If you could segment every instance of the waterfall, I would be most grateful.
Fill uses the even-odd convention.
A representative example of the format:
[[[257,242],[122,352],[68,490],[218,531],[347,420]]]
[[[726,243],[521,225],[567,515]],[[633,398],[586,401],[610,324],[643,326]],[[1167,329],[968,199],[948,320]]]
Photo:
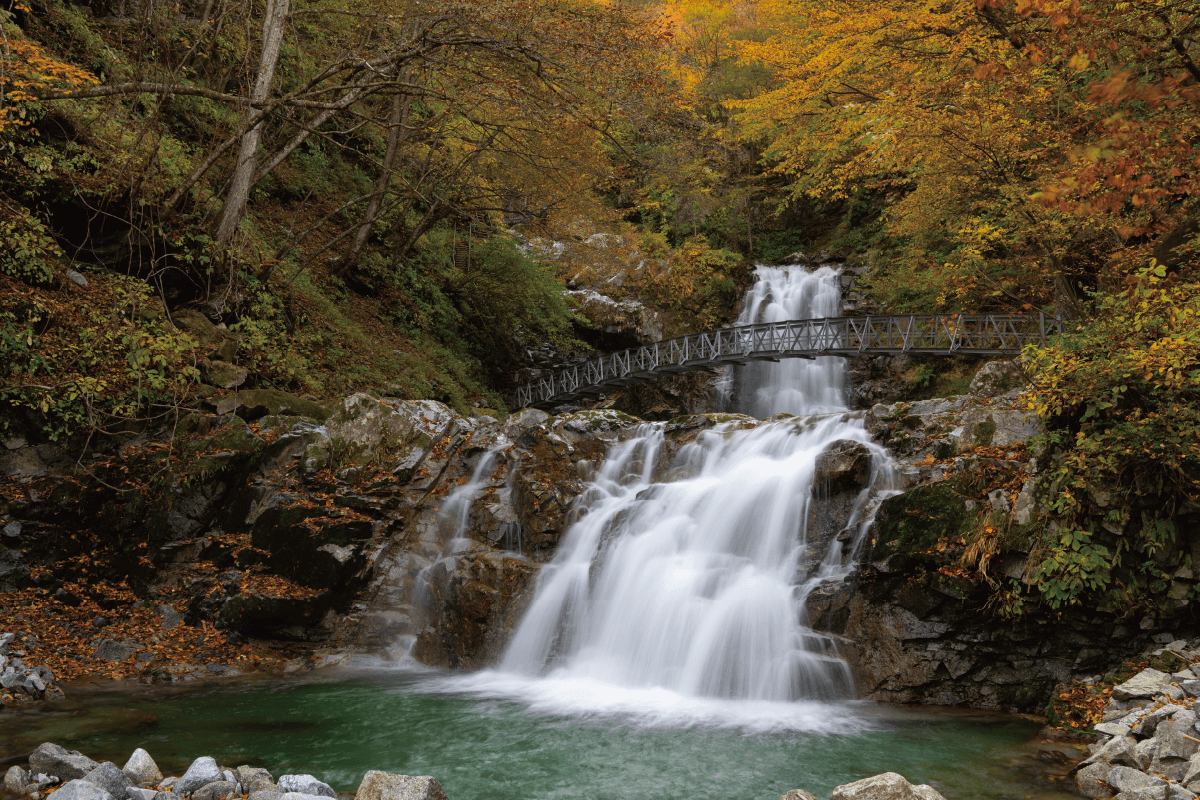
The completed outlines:
[[[664,688],[689,696],[766,701],[843,698],[853,693],[847,665],[835,656],[830,639],[802,626],[804,595],[817,582],[840,575],[842,559],[810,565],[806,529],[817,457],[830,441],[851,439],[873,448],[862,426],[838,414],[815,420],[793,419],[762,424],[746,431],[727,424],[704,432],[680,451],[673,466],[687,475],[668,483],[652,483],[650,468],[663,439],[662,426],[651,426],[610,455],[586,498],[588,513],[569,530],[557,556],[542,572],[533,601],[499,668],[530,676],[551,674],[625,687]]]
[[[496,671],[474,675],[459,687],[525,698],[533,706],[571,713],[616,710],[675,719],[681,707],[693,722],[697,715],[755,725],[774,708],[797,708],[797,701],[827,701],[853,697],[852,679],[831,638],[805,627],[805,599],[818,584],[846,576],[870,514],[868,489],[861,493],[848,525],[851,552],[843,553],[840,541],[827,542],[822,556],[808,539],[818,457],[833,441],[850,440],[871,452],[871,484],[882,484],[887,452],[871,442],[860,419],[845,409],[840,358],[748,366],[733,396],[761,418],[783,411],[805,415],[753,422],[743,417],[703,430],[677,452],[663,472],[665,424],[650,424],[612,450],[579,502],[579,518],[564,535],[555,558],[539,574],[533,598]],[[837,314],[840,302],[837,272],[761,267],[739,323]],[[810,712],[801,726],[811,730],[828,724]]]
[[[786,359],[779,362],[754,362],[731,370],[718,390],[726,409],[735,410],[760,418],[783,412],[795,415],[832,412],[845,409],[843,359],[836,357],[820,357],[815,359]],[[840,316],[841,294],[839,272],[829,267],[821,267],[810,273],[796,267],[759,266],[756,270],[756,282],[746,296],[743,309],[734,325]]]

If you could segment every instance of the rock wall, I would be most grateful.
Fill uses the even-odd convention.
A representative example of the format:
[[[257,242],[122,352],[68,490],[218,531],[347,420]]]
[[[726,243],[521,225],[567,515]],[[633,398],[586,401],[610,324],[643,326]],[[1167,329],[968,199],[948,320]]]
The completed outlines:
[[[867,417],[869,427],[897,458],[896,495],[883,500],[869,533],[858,571],[844,585],[821,588],[809,601],[810,624],[840,636],[861,696],[879,701],[963,706],[1019,712],[1041,712],[1055,684],[1096,678],[1145,648],[1154,635],[1167,631],[1186,635],[1197,623],[1188,605],[1169,598],[1190,596],[1196,584],[1185,562],[1200,545],[1200,535],[1179,543],[1162,557],[1175,577],[1160,615],[1129,616],[1118,609],[1070,607],[1057,611],[1020,609],[1018,588],[1032,580],[1028,568],[1033,535],[1040,524],[1035,486],[1039,465],[1029,439],[1042,431],[1038,419],[1018,402],[1018,373],[1011,362],[993,362],[981,368],[967,396],[873,407]],[[969,543],[983,544],[972,558]]]

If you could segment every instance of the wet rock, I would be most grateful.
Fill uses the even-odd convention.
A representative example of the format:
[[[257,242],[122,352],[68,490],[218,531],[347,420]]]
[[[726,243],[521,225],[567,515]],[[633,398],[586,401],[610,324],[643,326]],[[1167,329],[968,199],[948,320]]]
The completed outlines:
[[[81,779],[75,779],[70,781],[55,792],[55,797],[64,800],[116,800],[113,796],[100,787]]]
[[[944,800],[940,794],[927,785],[913,785],[897,773],[888,772],[837,787],[830,793],[830,800]]]
[[[54,743],[42,743],[31,755],[29,761],[31,772],[57,776],[65,781],[82,778],[100,765],[77,751],[69,751]]]
[[[131,755],[124,766],[122,771],[136,784],[153,783],[158,784],[164,777],[153,759],[147,751],[138,747]]]
[[[860,489],[868,485],[872,454],[869,448],[860,442],[848,440],[838,440],[827,446],[816,459],[813,483],[817,486],[826,486],[831,493],[845,488]]]
[[[479,668],[497,657],[529,600],[536,568],[526,561],[504,553],[482,551],[461,555],[451,560],[439,562],[429,573],[429,591],[433,609],[429,626],[419,637],[414,653],[422,663],[447,667]]]
[[[111,762],[104,762],[82,778],[84,780],[101,788],[109,794],[116,798],[124,798],[127,789],[133,786],[133,782],[124,772]]]
[[[283,793],[295,793],[336,798],[337,794],[329,785],[308,774],[290,774],[281,776],[277,782],[277,790]]]
[[[447,800],[446,795],[437,779],[430,776],[411,776],[371,770],[365,774],[355,796],[355,800]]]
[[[198,789],[208,784],[222,779],[221,771],[213,758],[205,756],[196,759],[181,778],[172,787],[172,791],[177,794],[188,796]]]

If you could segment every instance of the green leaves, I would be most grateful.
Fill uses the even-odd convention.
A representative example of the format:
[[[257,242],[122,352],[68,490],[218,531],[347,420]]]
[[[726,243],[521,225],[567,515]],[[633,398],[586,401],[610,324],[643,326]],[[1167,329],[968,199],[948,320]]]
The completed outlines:
[[[1042,536],[1044,556],[1037,567],[1038,585],[1050,605],[1075,604],[1090,593],[1110,591],[1118,580],[1129,589],[1121,593],[1122,602],[1152,606],[1163,599],[1151,589],[1159,577],[1155,559],[1170,555],[1176,545],[1176,516],[1200,491],[1200,394],[1195,391],[1200,354],[1200,284],[1165,279],[1165,269],[1153,263],[1136,275],[1127,291],[1098,297],[1095,317],[1043,350],[1032,348],[1026,353],[1035,376],[1031,401],[1049,428],[1043,442],[1053,454],[1050,466],[1042,471],[1044,505],[1058,526],[1058,534]],[[1121,552],[1132,553],[1129,567],[1119,565]],[[1132,531],[1129,520],[1141,521]]]

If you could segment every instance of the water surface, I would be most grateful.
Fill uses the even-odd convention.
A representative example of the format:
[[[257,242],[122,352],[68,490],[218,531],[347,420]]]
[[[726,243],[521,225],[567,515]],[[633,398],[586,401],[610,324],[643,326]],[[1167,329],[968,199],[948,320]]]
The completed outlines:
[[[58,713],[0,713],[0,756],[16,757],[49,740],[120,765],[136,746],[147,748],[166,773],[179,774],[198,755],[213,755],[222,765],[262,765],[277,775],[292,771],[313,773],[340,791],[354,791],[366,769],[437,776],[452,800],[524,800],[633,798],[654,800],[775,800],[792,788],[804,788],[823,798],[838,784],[886,771],[898,771],[914,782],[931,783],[949,799],[1062,800],[1073,795],[1055,790],[1066,767],[1037,759],[1038,746],[1030,744],[1039,723],[1011,716],[978,712],[902,709],[863,703],[803,704],[795,719],[825,719],[824,730],[843,729],[846,733],[808,732],[796,724],[754,729],[730,719],[664,718],[620,706],[582,716],[537,710],[529,701],[483,696],[458,677],[383,673],[352,677],[313,677],[292,682],[262,680],[185,690],[142,688],[81,696]]]

